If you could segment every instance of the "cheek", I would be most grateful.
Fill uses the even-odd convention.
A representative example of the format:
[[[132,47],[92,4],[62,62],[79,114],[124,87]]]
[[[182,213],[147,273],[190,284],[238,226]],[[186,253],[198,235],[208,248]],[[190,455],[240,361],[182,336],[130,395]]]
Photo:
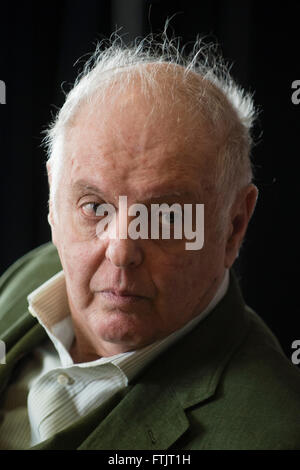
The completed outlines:
[[[153,274],[154,281],[160,293],[170,301],[174,303],[181,299],[181,302],[189,297],[190,292],[196,289],[199,284],[199,276],[201,276],[201,264],[197,255],[193,256],[188,256],[184,255],[184,256],[173,258],[160,262],[156,270]]]
[[[206,294],[216,279],[218,272],[218,264],[217,259],[210,251],[202,250],[197,253],[186,252],[179,256],[168,258],[159,262],[153,276],[154,281],[160,294],[159,299],[160,308],[166,308],[168,305],[168,310],[185,312],[188,313],[203,302]]]
[[[67,289],[69,296],[78,308],[84,308],[92,301],[92,294],[90,288],[90,284],[92,277],[103,259],[103,255],[104,251],[97,241],[97,246],[92,243],[82,243],[75,242],[70,244],[65,242],[58,248],[60,257],[66,278]]]

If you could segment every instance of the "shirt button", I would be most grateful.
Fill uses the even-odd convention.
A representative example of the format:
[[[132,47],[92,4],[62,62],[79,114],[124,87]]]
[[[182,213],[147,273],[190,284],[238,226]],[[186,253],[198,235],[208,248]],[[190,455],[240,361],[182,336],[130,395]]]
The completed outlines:
[[[57,382],[61,385],[64,386],[69,384],[73,382],[72,380],[67,374],[63,373],[64,374],[59,374],[57,378]]]

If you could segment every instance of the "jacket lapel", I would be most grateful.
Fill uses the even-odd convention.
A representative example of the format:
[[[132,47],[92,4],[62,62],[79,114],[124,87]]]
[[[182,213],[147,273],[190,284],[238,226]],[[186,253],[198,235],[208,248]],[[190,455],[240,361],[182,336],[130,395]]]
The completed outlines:
[[[47,334],[40,324],[35,322],[34,326],[27,331],[6,354],[6,363],[1,365],[0,366],[0,393],[4,390],[13,372],[14,368],[20,360],[27,354],[40,344],[43,340],[47,338]]]
[[[144,381],[135,385],[132,389],[112,411],[108,416],[84,442],[79,448],[81,450],[99,449],[103,450],[150,449],[167,449],[188,429],[189,423],[182,407],[171,389],[163,387],[157,382],[148,383]]]

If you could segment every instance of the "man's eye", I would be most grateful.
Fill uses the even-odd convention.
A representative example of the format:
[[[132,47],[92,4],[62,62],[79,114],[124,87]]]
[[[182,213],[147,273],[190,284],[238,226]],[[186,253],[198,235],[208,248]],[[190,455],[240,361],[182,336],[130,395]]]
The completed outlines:
[[[181,220],[181,215],[180,213],[172,212],[173,211],[169,212],[163,213],[161,215],[161,222],[164,224],[173,224],[177,221],[180,222]]]
[[[97,216],[97,210],[100,204],[92,202],[91,203],[87,203],[82,205],[81,208],[84,214],[90,217],[93,216]]]

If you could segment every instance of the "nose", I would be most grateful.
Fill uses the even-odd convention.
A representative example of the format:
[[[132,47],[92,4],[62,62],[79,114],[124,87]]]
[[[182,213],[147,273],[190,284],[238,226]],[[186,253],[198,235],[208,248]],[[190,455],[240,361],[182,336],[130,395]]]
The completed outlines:
[[[111,226],[108,232],[108,242],[106,250],[106,258],[111,261],[111,263],[118,267],[135,267],[142,263],[143,255],[140,243],[140,240],[131,239],[128,232],[128,226],[131,218],[128,216],[127,209],[127,205],[122,202],[120,204],[118,215],[116,213],[112,221]],[[114,232],[113,236],[110,235]]]
[[[139,241],[130,239],[130,238],[125,239],[121,239],[113,239],[109,241],[106,251],[106,256],[109,261],[113,264],[118,267],[122,268],[129,267],[137,267],[142,263],[143,257],[141,249],[139,245]]]

